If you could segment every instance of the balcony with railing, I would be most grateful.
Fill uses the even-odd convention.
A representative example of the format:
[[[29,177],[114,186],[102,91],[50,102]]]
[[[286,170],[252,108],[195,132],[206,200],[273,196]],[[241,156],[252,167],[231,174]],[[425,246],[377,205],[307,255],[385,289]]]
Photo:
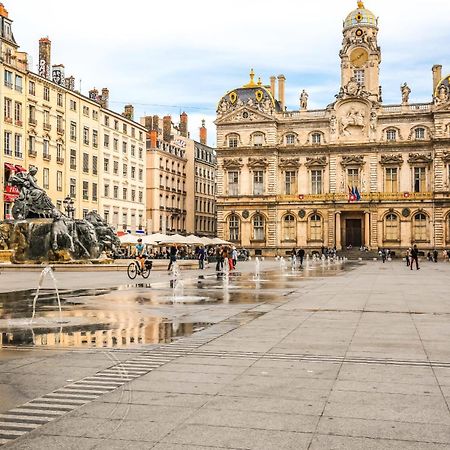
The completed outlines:
[[[51,155],[47,153],[44,153],[43,156],[43,160],[46,161],[50,161],[51,159]]]
[[[44,123],[43,125],[43,129],[46,131],[51,131],[52,127],[49,123]]]
[[[35,118],[31,118],[31,116],[28,120],[28,124],[31,126],[36,126],[37,124],[37,120]]]

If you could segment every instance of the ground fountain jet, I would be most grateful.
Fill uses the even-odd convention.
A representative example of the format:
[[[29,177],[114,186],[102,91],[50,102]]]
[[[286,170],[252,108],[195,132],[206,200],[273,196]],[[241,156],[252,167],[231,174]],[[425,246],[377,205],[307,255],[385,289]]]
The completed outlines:
[[[56,291],[56,296],[58,304],[59,312],[59,322],[60,324],[64,323],[62,319],[62,311],[60,298],[56,280],[51,266],[47,266],[42,271],[39,278],[37,290],[33,300],[33,307],[32,316],[30,321],[30,325],[32,325],[36,312],[36,307],[37,301],[39,297],[40,291],[45,280],[48,276],[52,279],[55,291]]]
[[[171,281],[172,289],[172,302],[175,303],[184,297],[184,286],[183,281],[181,278],[181,276],[178,264],[175,262],[172,267],[172,277]]]
[[[253,280],[259,282],[261,278],[260,273],[260,261],[258,257],[256,257],[255,260],[255,270],[253,278]]]

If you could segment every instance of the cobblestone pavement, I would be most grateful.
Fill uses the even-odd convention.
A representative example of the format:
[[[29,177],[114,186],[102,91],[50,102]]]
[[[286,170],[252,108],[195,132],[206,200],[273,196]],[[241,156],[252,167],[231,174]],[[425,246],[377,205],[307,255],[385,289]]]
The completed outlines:
[[[30,381],[30,392],[14,393],[23,399],[1,409],[0,430],[15,430],[19,439],[4,441],[6,449],[153,449],[157,450],[224,449],[412,449],[429,450],[450,448],[450,296],[448,292],[450,264],[423,263],[420,271],[409,271],[400,261],[384,264],[371,262],[334,276],[293,279],[278,287],[270,287],[279,300],[236,306],[224,304],[216,305],[210,312],[231,308],[214,326],[170,344],[119,351],[64,351],[8,350],[0,352],[0,372],[5,390],[17,376]],[[262,279],[272,276],[263,272]]]

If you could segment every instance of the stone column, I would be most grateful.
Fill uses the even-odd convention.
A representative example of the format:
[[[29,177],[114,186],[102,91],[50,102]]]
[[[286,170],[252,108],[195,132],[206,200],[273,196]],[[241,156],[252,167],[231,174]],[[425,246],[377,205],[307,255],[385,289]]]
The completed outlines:
[[[340,250],[342,249],[341,240],[341,213],[339,210],[337,213],[336,211],[335,222],[335,242],[336,250]]]
[[[364,245],[369,248],[370,248],[370,212],[366,211],[364,213]]]

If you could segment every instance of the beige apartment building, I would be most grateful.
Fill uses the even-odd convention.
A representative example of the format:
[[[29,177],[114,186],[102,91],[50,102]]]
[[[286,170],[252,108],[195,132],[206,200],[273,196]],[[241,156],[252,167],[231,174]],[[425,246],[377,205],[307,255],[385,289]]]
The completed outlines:
[[[200,235],[211,236],[215,235],[215,201],[214,188],[216,168],[214,150],[206,145],[207,131],[204,124],[200,130],[201,139],[203,143],[196,142],[189,137],[188,130],[188,117],[186,113],[181,113],[179,125],[173,124],[171,116],[165,116],[162,120],[157,116],[148,116],[141,119],[141,123],[147,128],[147,197],[146,201],[147,211],[147,230],[151,232],[191,234],[195,233]]]
[[[359,1],[357,8],[348,15],[343,24],[343,41],[339,56],[341,60],[341,86],[336,96],[324,110],[309,110],[307,90],[300,92],[300,109],[288,111],[285,104],[285,76],[278,76],[278,94],[276,77],[271,77],[270,86],[255,80],[252,72],[248,83],[227,93],[220,99],[217,112],[218,208],[218,236],[252,249],[257,254],[284,254],[294,247],[317,249],[323,246],[338,248],[366,246],[371,249],[388,248],[403,251],[415,243],[423,250],[450,247],[450,77],[441,75],[441,66],[433,66],[429,89],[434,101],[420,104],[410,102],[411,89],[406,82],[399,89],[399,104],[384,105],[379,77],[381,50],[378,44],[378,18]]]
[[[75,90],[73,77],[66,78],[63,65],[51,65],[51,41],[47,38],[40,39],[38,73],[34,73],[29,67],[27,54],[18,50],[18,45],[12,32],[12,21],[4,7],[0,4],[1,36],[1,66],[0,102],[3,106],[3,114],[0,118],[0,128],[2,147],[0,154],[0,179],[2,190],[0,197],[0,220],[11,218],[11,208],[18,193],[8,182],[12,173],[27,169],[32,165],[38,168],[37,181],[48,193],[55,205],[62,210],[71,198],[71,214],[79,218],[93,210],[98,211],[119,229],[134,230],[145,227],[145,177],[144,146],[145,128],[133,121],[132,108],[128,107],[123,116],[108,109],[109,90],[104,89],[100,95],[93,89],[87,98]],[[104,146],[106,136],[110,136],[111,147]],[[116,173],[113,168],[117,165],[113,160],[120,166]],[[111,158],[111,169],[106,165]]]

